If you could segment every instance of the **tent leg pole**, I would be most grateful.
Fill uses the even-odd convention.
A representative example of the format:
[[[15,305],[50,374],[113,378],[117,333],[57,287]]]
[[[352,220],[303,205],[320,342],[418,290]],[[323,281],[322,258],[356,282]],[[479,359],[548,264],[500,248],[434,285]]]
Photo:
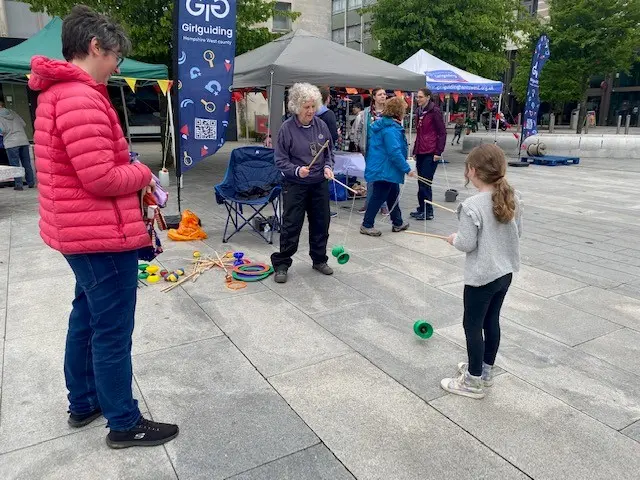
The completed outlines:
[[[414,107],[414,92],[412,92],[411,95],[411,103],[410,114],[409,135],[409,148],[411,148],[411,145],[413,141],[412,137],[413,135],[413,127]]]
[[[181,164],[182,160],[177,153],[177,149],[175,131],[173,112],[173,104],[171,92],[171,89],[167,89],[168,112],[171,144],[171,148],[175,158],[174,158],[176,167],[177,185],[177,195],[178,211],[181,215],[181,190],[183,185],[182,182]]]
[[[125,120],[125,124],[126,128],[129,147],[131,147],[132,143],[131,138],[130,127],[125,97],[124,91],[124,87],[120,85],[120,90],[123,107],[124,116]]]
[[[501,105],[502,99],[502,93],[500,93],[499,100],[498,109],[496,115],[496,126],[494,140],[494,144],[497,144],[498,128],[499,130],[500,120]]]

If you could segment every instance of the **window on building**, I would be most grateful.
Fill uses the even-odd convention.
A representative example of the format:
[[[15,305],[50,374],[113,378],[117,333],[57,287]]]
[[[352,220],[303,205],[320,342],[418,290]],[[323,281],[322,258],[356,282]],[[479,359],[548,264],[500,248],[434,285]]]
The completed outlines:
[[[352,26],[349,26],[347,30],[347,41],[350,42],[356,41],[360,41],[360,25],[356,25]]]
[[[333,41],[340,44],[344,44],[344,30],[345,29],[341,28],[340,29],[336,29],[332,31],[332,41]]]
[[[363,28],[364,32],[363,37],[365,39],[370,39],[372,38],[371,31],[371,23],[365,23]]]
[[[332,13],[334,14],[342,12],[344,12],[345,8],[346,0],[332,0]]]
[[[291,31],[291,19],[285,15],[280,15],[277,13],[275,13],[273,17],[273,31]],[[291,3],[287,2],[276,2],[275,7],[276,12],[287,12],[291,12]]]
[[[363,0],[349,0],[348,3],[348,8],[349,10],[353,10],[358,9],[362,7]]]

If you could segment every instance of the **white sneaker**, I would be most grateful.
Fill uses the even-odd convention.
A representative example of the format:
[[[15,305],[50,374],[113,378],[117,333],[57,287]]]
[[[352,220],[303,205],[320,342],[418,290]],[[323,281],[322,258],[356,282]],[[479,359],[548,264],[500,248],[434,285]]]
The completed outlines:
[[[458,395],[476,399],[480,399],[484,398],[485,394],[481,377],[471,376],[467,370],[455,378],[446,378],[441,381],[441,387],[446,391]]]
[[[490,387],[493,385],[494,381],[493,366],[483,363],[482,368],[482,372],[481,377],[483,381],[485,387]],[[464,362],[460,362],[458,365],[458,373],[466,372],[468,369],[468,363]]]

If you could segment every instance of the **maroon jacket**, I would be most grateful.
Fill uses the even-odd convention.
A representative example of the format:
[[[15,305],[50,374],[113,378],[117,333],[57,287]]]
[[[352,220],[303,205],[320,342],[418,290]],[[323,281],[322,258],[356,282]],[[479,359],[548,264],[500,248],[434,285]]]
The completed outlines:
[[[416,139],[413,150],[413,155],[422,154],[430,154],[441,155],[444,150],[446,142],[446,130],[441,111],[432,100],[428,104],[424,109],[419,108],[416,114]]]

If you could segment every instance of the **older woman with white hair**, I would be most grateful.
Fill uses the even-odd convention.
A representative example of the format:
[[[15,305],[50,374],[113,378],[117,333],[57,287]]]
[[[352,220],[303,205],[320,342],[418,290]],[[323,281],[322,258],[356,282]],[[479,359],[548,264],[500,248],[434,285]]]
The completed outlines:
[[[310,254],[314,269],[326,275],[330,275],[334,272],[327,264],[328,258],[326,251],[329,234],[330,213],[329,192],[327,180],[333,178],[333,166],[334,162],[332,137],[327,125],[315,115],[322,105],[320,90],[316,86],[306,83],[297,83],[290,88],[288,108],[293,115],[282,124],[275,146],[275,162],[284,177],[283,196],[283,212],[280,239],[280,251],[272,254],[271,259],[275,272],[275,283],[285,283],[293,255],[297,252],[300,235],[306,213],[308,217]]]

